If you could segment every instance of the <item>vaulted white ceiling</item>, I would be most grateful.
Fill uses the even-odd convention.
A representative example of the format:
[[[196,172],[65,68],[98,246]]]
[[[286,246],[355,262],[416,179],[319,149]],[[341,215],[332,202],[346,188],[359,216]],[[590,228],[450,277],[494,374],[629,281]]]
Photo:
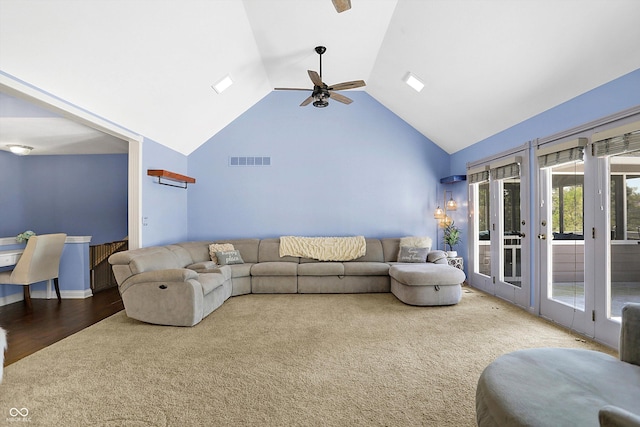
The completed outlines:
[[[323,58],[323,80],[328,84],[364,78],[368,93],[450,154],[640,67],[640,0],[352,0],[352,10],[337,14],[330,0],[131,0],[115,2],[108,0],[52,0],[46,1],[0,0],[0,71],[187,155],[277,87],[312,87],[305,70],[318,70],[318,57],[313,48],[321,44],[328,48]],[[419,94],[401,80],[410,70],[426,84]],[[229,73],[235,83],[219,96],[210,86]]]

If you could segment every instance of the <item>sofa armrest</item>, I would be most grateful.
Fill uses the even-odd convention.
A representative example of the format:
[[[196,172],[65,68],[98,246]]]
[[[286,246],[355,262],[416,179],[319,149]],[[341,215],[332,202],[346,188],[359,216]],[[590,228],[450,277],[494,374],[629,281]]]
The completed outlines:
[[[619,349],[620,360],[640,366],[640,303],[627,303],[622,309],[622,321],[621,325]]]
[[[155,282],[186,282],[192,279],[197,280],[199,275],[196,271],[184,268],[179,269],[168,269],[144,272],[130,277],[120,286],[120,292],[122,293],[128,288],[137,284]]]
[[[427,262],[438,264],[448,264],[446,252],[441,250],[433,250],[428,253],[427,258]]]
[[[603,406],[599,411],[599,423],[600,427],[640,427],[640,415],[635,414],[618,407],[611,405]]]

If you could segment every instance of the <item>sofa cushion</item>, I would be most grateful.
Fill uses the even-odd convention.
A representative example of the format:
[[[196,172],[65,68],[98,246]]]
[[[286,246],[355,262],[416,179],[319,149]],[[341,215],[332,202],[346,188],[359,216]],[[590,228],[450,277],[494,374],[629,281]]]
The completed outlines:
[[[152,247],[148,248],[144,248],[133,253],[128,251],[130,255],[129,264],[132,274],[137,274],[149,271],[168,269],[182,268],[186,264],[181,264],[181,260],[171,251],[165,247]],[[126,252],[120,252],[123,254]]]
[[[299,263],[299,258],[290,256],[280,257],[279,252],[279,248],[280,242],[279,238],[268,238],[260,241],[258,257],[258,263],[269,262],[284,262]]]
[[[300,276],[343,276],[345,272],[344,267],[342,262],[316,262],[314,263],[306,263],[298,265],[297,274]]]
[[[383,252],[383,261],[388,263],[391,262],[396,262],[399,251],[400,243],[400,238],[384,238],[380,240],[382,246]]]
[[[194,261],[191,256],[191,255],[186,249],[181,246],[173,244],[164,246],[175,255],[178,260],[178,264],[182,267],[193,263]]]
[[[385,276],[389,274],[389,264],[380,262],[343,262],[344,268],[344,272],[345,276]]]
[[[359,258],[353,261],[360,262],[384,262],[384,258],[382,245],[380,239],[368,238],[364,240],[366,240],[366,252],[364,256]]]
[[[208,260],[210,261],[197,262],[186,266],[185,268],[186,268],[199,272],[205,272],[209,270],[213,270],[218,268],[218,263],[217,265],[214,261]]]
[[[243,264],[244,262],[239,251],[237,250],[232,250],[230,251],[216,251],[215,254],[217,258],[220,265]]]
[[[203,294],[206,295],[213,291],[216,287],[222,286],[226,279],[222,273],[200,273],[198,279],[201,285],[203,290]]]
[[[190,242],[177,243],[176,246],[179,246],[186,250],[189,254],[191,259],[191,263],[196,263],[201,262],[210,261],[209,246],[212,242],[210,241],[194,241]]]
[[[426,263],[422,264],[397,264],[390,267],[389,274],[392,278],[405,285],[412,286],[439,285],[440,286],[462,284],[466,278],[465,273],[460,269],[447,265]]]
[[[250,275],[251,267],[255,264],[251,263],[246,263],[242,264],[237,264],[229,265],[228,268],[230,269],[232,278],[247,277],[251,276]]]
[[[291,262],[263,262],[255,264],[251,267],[251,276],[296,276],[297,272],[298,264]]]

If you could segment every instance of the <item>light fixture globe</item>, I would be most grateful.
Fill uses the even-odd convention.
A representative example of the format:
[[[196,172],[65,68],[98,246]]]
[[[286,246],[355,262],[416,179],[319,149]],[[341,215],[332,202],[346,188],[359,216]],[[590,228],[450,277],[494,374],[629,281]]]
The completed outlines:
[[[457,210],[457,205],[456,201],[452,199],[452,197],[447,201],[446,205],[446,209],[450,211],[454,211]]]
[[[438,206],[434,213],[434,218],[437,219],[442,219],[445,217],[445,213],[443,209]]]
[[[23,145],[13,144],[8,144],[7,146],[12,153],[21,156],[28,155],[33,149],[33,147]]]

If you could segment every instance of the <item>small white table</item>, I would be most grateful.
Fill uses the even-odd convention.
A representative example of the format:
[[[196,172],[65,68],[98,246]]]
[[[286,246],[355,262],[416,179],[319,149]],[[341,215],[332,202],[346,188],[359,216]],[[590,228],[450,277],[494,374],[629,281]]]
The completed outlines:
[[[5,267],[15,265],[18,261],[25,249],[14,249],[12,250],[6,250],[0,251],[0,267]]]
[[[452,257],[448,258],[447,259],[449,265],[460,269],[460,270],[464,270],[464,264],[463,259],[460,255],[456,257]]]

